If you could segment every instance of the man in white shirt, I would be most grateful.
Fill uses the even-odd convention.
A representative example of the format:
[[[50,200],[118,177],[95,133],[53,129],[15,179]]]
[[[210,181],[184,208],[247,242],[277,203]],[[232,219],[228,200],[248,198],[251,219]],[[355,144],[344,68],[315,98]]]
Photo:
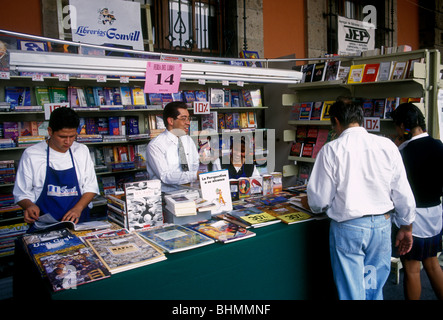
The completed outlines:
[[[88,149],[85,145],[75,142],[79,120],[78,115],[71,108],[58,108],[52,112],[48,127],[49,139],[28,148],[22,154],[18,168],[13,192],[15,200],[24,210],[24,218],[25,222],[32,224],[44,214],[49,214],[58,221],[71,221],[75,223],[87,221],[89,217],[89,205],[94,196],[99,193],[98,185],[93,163]],[[32,225],[29,230],[33,231]]]
[[[334,278],[340,299],[348,300],[383,299],[382,289],[390,271],[391,245],[391,216],[401,228],[396,240],[399,254],[404,254],[410,250],[412,243],[411,225],[415,218],[415,200],[406,176],[405,170],[399,151],[393,142],[386,138],[368,133],[361,125],[363,121],[363,112],[360,106],[339,101],[330,108],[331,124],[339,137],[322,147],[316,159],[307,188],[308,202],[310,209],[314,212],[326,212],[331,219],[330,234],[330,246],[331,262]]]
[[[147,170],[150,179],[159,179],[162,183],[162,191],[167,192],[175,189],[177,185],[189,183],[198,179],[199,160],[199,156],[196,145],[192,139],[188,134],[190,122],[189,112],[186,103],[177,101],[166,105],[163,111],[163,119],[166,130],[155,138],[148,144],[146,157],[147,161]],[[180,143],[182,143],[184,152],[180,153]]]

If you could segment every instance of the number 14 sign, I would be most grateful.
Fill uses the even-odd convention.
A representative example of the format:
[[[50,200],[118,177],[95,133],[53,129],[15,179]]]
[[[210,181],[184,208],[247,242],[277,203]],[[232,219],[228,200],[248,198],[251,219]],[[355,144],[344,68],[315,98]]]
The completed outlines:
[[[178,92],[180,81],[182,65],[178,63],[150,62],[147,63],[144,93],[174,93]]]

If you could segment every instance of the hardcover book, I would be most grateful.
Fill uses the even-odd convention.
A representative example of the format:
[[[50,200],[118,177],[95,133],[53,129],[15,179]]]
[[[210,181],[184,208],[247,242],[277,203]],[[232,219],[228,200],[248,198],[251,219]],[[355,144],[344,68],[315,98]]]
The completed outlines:
[[[198,232],[184,226],[172,224],[138,231],[138,234],[145,239],[151,242],[165,251],[169,253],[173,253],[192,249],[214,243],[214,240]]]
[[[144,240],[136,233],[129,233],[116,236],[106,237],[100,238],[86,239],[87,243],[92,249],[109,271],[113,274],[165,260],[167,260],[163,253],[154,246]]]

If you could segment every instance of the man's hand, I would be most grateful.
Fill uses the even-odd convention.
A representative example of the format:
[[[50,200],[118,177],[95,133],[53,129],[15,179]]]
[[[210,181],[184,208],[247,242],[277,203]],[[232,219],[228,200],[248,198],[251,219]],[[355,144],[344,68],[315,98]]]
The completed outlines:
[[[412,235],[412,225],[405,225],[401,226],[397,234],[396,238],[395,247],[397,247],[398,254],[400,255],[404,255],[410,251],[412,247],[413,240]]]
[[[70,221],[76,224],[79,220],[81,216],[82,210],[75,209],[75,207],[73,208],[67,212],[66,213],[61,220],[62,221]]]
[[[34,223],[39,218],[40,214],[40,210],[38,206],[31,201],[27,199],[25,199],[18,202],[18,205],[23,208],[24,212],[24,221],[27,223]]]

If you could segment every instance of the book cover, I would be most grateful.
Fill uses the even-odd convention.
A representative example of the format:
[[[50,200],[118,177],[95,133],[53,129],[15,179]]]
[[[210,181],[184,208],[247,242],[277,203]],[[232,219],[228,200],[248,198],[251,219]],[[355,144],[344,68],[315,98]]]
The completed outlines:
[[[75,289],[77,286],[110,277],[110,273],[108,270],[90,248],[85,247],[50,255],[40,259],[49,281],[52,287],[53,291],[57,291],[69,289]]]
[[[380,64],[378,63],[375,64],[366,64],[364,70],[364,72],[361,83],[362,82],[373,82],[377,80],[377,77],[379,72]]]
[[[386,99],[374,99],[373,102],[373,116],[376,117],[383,119],[385,112],[385,107]]]
[[[362,106],[363,110],[364,117],[371,117],[373,116],[374,106],[372,99],[364,99]]]
[[[208,236],[213,239],[222,243],[228,243],[245,239],[250,238],[256,235],[255,233],[249,230],[234,223],[219,219],[212,219],[210,220],[189,225],[189,227],[199,232]]]
[[[298,142],[294,141],[292,144],[290,152],[290,156],[299,157],[301,156],[301,152],[302,150],[303,144],[302,142]]]
[[[392,69],[392,62],[390,61],[386,61],[388,62],[380,62],[380,66],[379,71],[378,81],[386,81],[390,79],[390,77]]]
[[[145,94],[142,87],[134,87],[132,88],[131,89],[133,105],[146,105],[146,101]]]
[[[322,113],[321,120],[330,120],[329,110],[331,106],[336,102],[334,101],[324,101]]]
[[[51,103],[61,103],[68,102],[68,99],[67,88],[61,87],[49,87],[49,94]]]
[[[303,74],[302,81],[303,82],[307,83],[312,81],[312,79],[314,71],[315,64],[308,64],[303,66],[302,73]]]
[[[223,89],[215,88],[210,88],[210,103],[211,107],[215,108],[219,108],[224,107],[224,93]]]
[[[395,62],[394,61],[392,73],[390,79],[391,80],[398,80],[403,79],[406,71],[407,62],[397,62],[399,61]]]
[[[45,103],[50,103],[50,100],[49,91],[47,87],[35,87],[34,90],[37,105],[39,105],[43,107]]]
[[[299,120],[310,120],[313,104],[313,102],[302,102],[300,108],[300,113]]]
[[[348,66],[340,66],[339,69],[337,76],[337,80],[339,80],[345,83],[347,80],[349,75],[350,69],[350,67]]]
[[[248,179],[250,180],[251,196],[262,195],[263,195],[263,178],[264,177],[256,175],[258,176],[252,176]]]
[[[258,52],[254,51],[252,51],[244,50],[240,52],[240,58],[249,59],[259,59],[259,55]],[[244,65],[246,66],[253,67],[262,67],[261,62],[257,61],[244,61]]]
[[[218,132],[218,120],[217,111],[212,111],[208,114],[202,114],[201,117],[201,129],[204,130],[211,132]]]
[[[173,253],[193,249],[214,243],[214,240],[205,235],[184,226],[172,224],[170,224],[139,231],[138,234],[145,239],[151,242],[165,251],[169,253]]]
[[[250,197],[250,181],[248,177],[240,177],[238,180],[239,199]]]
[[[13,109],[17,106],[31,106],[30,88],[26,87],[5,87],[5,102],[9,103],[10,104],[10,108]]]
[[[339,70],[341,63],[340,59],[336,61],[331,61],[327,62],[326,66],[325,73],[324,81],[332,81],[337,80]]]
[[[350,84],[357,83],[361,83],[362,81],[363,74],[364,72],[365,64],[361,64],[357,65],[353,65],[350,67],[348,79],[348,83]]]
[[[136,233],[128,233],[114,236],[99,238],[86,239],[87,243],[92,249],[109,271],[113,274],[165,260],[167,260],[163,253],[154,246],[144,240]]]
[[[221,170],[217,171],[202,173],[199,176],[200,185],[202,198],[216,205],[217,206],[211,210],[212,215],[224,212],[228,212],[232,210],[232,201],[230,189],[228,170]]]
[[[312,78],[312,82],[315,82],[324,81],[326,64],[325,62],[321,62],[316,64],[315,65]]]
[[[128,227],[130,231],[147,227],[157,226],[163,224],[163,213],[162,209],[161,186],[161,181],[156,179],[154,180],[148,180],[124,183],[124,187],[126,196],[126,204]]]
[[[120,88],[121,104],[124,105],[131,105],[133,104],[132,100],[131,89],[130,87],[122,86]]]
[[[317,101],[313,103],[312,109],[310,117],[310,120],[321,120],[322,111],[323,105],[323,101]]]
[[[245,208],[233,210],[226,215],[237,218],[245,222],[250,226],[254,228],[257,228],[280,222],[280,220],[268,213],[256,207],[248,207],[250,208]]]

